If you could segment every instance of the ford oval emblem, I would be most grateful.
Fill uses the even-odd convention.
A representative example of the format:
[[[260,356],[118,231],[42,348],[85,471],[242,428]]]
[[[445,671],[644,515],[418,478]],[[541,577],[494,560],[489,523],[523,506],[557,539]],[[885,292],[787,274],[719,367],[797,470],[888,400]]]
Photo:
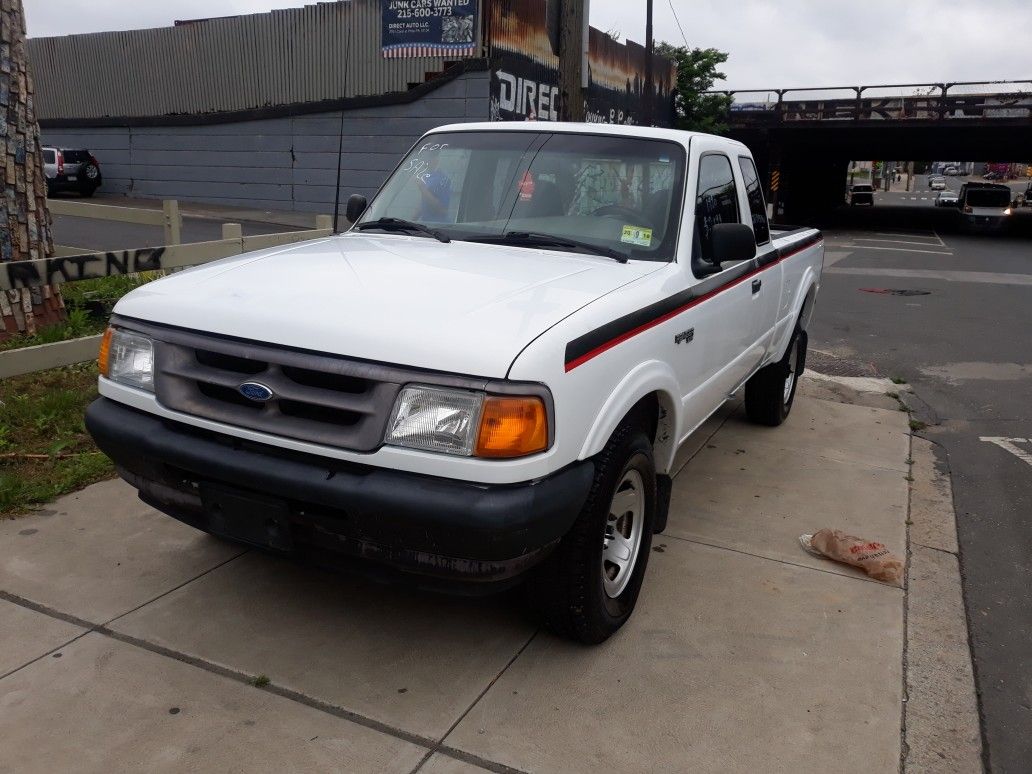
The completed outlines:
[[[237,388],[238,392],[246,398],[256,402],[266,402],[270,400],[274,397],[274,393],[270,388],[263,384],[255,382],[245,382]]]

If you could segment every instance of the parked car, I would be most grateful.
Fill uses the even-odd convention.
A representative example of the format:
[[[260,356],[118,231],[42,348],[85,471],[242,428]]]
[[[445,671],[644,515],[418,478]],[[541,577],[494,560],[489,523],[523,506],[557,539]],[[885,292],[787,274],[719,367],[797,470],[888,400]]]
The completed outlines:
[[[874,189],[872,185],[868,184],[854,184],[850,190],[850,206],[866,205],[873,206],[874,202]]]
[[[951,176],[960,175],[962,174],[961,170],[955,166],[948,166],[943,170],[943,174]]]
[[[997,231],[1004,228],[1011,213],[1011,189],[1005,185],[989,183],[972,183],[963,184],[958,196],[963,226],[969,230],[984,231]]]
[[[956,208],[958,205],[958,196],[955,192],[948,190],[941,190],[936,196],[934,202],[934,206],[939,207],[945,207]]]
[[[99,162],[88,149],[69,149],[50,147],[42,148],[44,159],[44,171],[47,181],[47,189],[49,197],[59,191],[77,191],[84,197],[92,197],[103,181]]]
[[[528,582],[528,592],[550,629],[585,642],[604,641],[630,617],[644,579],[653,534],[665,530],[677,446],[744,385],[745,412],[753,422],[776,427],[788,417],[807,354],[807,334],[821,277],[824,241],[815,228],[778,229],[768,223],[759,172],[746,146],[730,139],[658,128],[552,123],[480,123],[440,127],[419,140],[368,205],[360,194],[347,201],[351,231],[328,238],[247,254],[160,279],[118,301],[101,349],[100,397],[86,412],[89,431],[146,503],[200,529],[279,553],[332,556],[344,567],[379,565],[484,591]]]
[[[994,171],[989,171],[982,175],[984,180],[991,181],[1000,179],[1003,177],[1001,173]]]
[[[943,190],[947,188],[946,182],[943,177],[930,177],[928,183],[929,181],[929,188],[933,190]]]
[[[1032,207],[1032,182],[1028,183],[1024,192],[1024,206],[1028,207]]]

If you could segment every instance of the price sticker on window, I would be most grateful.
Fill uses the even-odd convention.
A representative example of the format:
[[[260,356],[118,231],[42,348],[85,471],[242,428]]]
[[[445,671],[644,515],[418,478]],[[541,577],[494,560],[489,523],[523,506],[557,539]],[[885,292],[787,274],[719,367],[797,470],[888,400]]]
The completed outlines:
[[[624,225],[622,229],[621,242],[641,247],[649,247],[652,241],[653,229],[630,225]]]

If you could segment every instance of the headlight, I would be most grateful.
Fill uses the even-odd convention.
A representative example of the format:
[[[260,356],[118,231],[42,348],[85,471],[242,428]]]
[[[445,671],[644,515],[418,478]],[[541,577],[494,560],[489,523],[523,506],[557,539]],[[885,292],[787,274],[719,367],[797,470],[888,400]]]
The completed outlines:
[[[403,389],[396,401],[394,415],[386,435],[385,442],[393,445],[465,456],[472,455],[477,436],[484,397],[482,393],[415,386]]]
[[[546,450],[548,443],[548,424],[544,401],[538,396],[488,396],[481,392],[447,389],[425,386],[410,386],[402,390],[396,402],[394,414],[385,436],[385,444],[455,455],[510,459]]]
[[[153,392],[153,367],[154,363],[153,346],[151,339],[141,335],[110,327],[105,332],[101,345],[99,361],[99,369],[102,375],[113,381]]]

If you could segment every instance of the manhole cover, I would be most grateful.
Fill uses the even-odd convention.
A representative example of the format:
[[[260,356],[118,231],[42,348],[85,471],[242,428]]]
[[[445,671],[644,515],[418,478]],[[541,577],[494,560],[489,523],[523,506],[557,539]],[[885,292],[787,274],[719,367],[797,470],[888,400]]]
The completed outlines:
[[[904,289],[874,288],[861,288],[861,292],[900,296],[921,296],[931,294],[931,291],[924,290]]]

